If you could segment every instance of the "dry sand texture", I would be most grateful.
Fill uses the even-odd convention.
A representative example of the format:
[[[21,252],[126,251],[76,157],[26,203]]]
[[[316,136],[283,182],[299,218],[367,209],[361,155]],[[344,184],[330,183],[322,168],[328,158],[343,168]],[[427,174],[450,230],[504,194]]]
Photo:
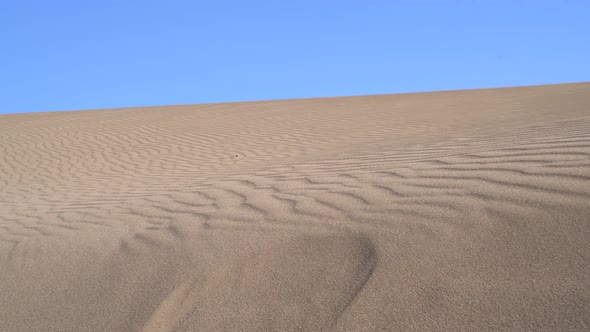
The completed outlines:
[[[10,115],[0,115],[0,330],[5,331],[324,331],[586,330],[590,329],[590,83],[545,86],[410,94]]]

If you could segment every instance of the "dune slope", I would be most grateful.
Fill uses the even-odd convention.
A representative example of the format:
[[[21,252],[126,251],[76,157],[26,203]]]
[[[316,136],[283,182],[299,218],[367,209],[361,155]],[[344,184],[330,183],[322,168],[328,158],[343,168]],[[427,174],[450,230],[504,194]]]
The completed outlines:
[[[0,115],[0,331],[283,331],[566,330],[590,330],[590,82],[544,86],[389,95],[8,115]]]

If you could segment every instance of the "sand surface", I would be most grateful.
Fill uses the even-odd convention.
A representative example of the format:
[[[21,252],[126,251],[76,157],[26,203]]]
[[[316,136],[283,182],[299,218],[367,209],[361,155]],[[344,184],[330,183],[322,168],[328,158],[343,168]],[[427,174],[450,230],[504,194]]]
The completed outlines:
[[[0,115],[0,331],[9,331],[460,331],[504,330],[525,331],[590,330],[590,82],[545,86],[408,94],[9,115]]]

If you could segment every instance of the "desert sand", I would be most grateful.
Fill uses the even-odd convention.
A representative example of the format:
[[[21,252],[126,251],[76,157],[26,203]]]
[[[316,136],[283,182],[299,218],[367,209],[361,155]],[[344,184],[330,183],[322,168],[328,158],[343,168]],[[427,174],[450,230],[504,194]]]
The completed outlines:
[[[590,82],[526,87],[365,96],[5,115],[0,116],[0,331],[480,331],[484,330],[547,331],[590,329]]]

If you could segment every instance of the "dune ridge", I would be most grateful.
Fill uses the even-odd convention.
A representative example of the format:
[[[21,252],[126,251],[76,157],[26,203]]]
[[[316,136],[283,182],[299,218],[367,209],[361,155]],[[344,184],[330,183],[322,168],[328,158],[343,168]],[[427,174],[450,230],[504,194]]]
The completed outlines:
[[[590,324],[590,82],[541,86],[403,94],[28,114],[0,115],[0,331],[58,330],[99,331],[234,331],[523,330],[588,330]]]

